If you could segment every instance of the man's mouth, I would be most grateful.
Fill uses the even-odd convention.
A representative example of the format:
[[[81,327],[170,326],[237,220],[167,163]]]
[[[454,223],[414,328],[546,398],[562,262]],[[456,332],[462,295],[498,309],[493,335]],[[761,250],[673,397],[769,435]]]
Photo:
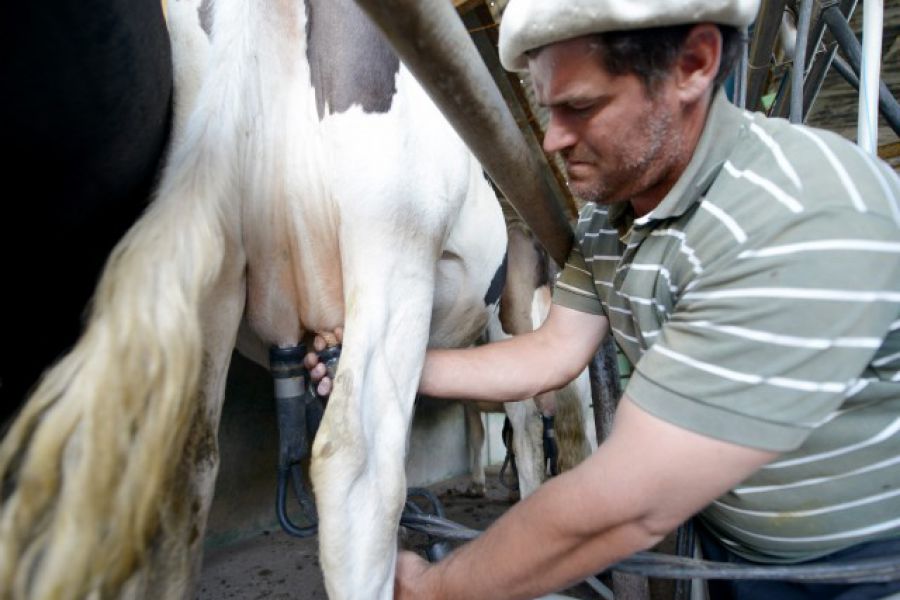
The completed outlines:
[[[570,160],[566,162],[566,166],[567,172],[571,175],[576,175],[584,172],[592,167],[592,163],[585,161],[576,161]]]

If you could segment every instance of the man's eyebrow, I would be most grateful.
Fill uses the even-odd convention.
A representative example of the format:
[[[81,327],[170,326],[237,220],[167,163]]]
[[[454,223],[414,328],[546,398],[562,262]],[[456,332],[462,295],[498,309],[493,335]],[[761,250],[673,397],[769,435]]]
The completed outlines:
[[[596,103],[601,102],[606,99],[610,95],[602,93],[574,92],[573,93],[565,94],[553,99],[546,101],[537,98],[537,105],[548,108],[552,107],[584,103]]]

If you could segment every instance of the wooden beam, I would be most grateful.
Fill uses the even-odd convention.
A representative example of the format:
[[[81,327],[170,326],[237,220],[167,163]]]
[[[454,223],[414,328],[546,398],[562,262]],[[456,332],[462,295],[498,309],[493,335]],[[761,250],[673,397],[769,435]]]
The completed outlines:
[[[894,158],[900,157],[900,142],[894,142],[892,143],[884,144],[878,148],[878,155],[881,159],[886,160]]]
[[[484,6],[485,0],[453,0],[453,5],[461,15],[466,13],[475,8],[479,6]]]

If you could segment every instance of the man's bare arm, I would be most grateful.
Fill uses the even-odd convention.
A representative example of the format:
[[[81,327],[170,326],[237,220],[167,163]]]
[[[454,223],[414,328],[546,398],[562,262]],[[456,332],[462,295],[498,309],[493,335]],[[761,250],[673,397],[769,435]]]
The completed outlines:
[[[461,349],[431,350],[427,353],[419,391],[435,397],[503,401],[514,401],[532,397],[538,393],[561,387],[576,377],[592,358],[608,330],[607,318],[562,307],[554,304],[542,326],[538,330],[506,340],[477,347]],[[331,392],[331,382],[314,352],[305,357],[305,363],[318,387],[319,394],[326,395]],[[327,346],[327,341],[320,336],[315,339],[315,351],[320,352]],[[340,343],[343,331],[337,330],[332,343]]]
[[[539,393],[561,387],[576,377],[590,361],[608,330],[607,318],[567,308],[553,304],[543,326],[533,332],[516,336],[507,340],[465,349],[432,350],[427,353],[419,390],[423,394],[444,398],[504,401],[516,401],[531,397]]]
[[[403,553],[398,561],[396,599],[427,598],[436,600],[491,599],[526,599],[564,588],[640,550],[653,546],[668,532],[775,457],[774,453],[743,447],[696,434],[667,423],[640,409],[626,397],[621,402],[612,436],[586,462],[542,485],[538,491],[509,510],[481,537],[463,547],[442,562],[429,568],[415,554]]]

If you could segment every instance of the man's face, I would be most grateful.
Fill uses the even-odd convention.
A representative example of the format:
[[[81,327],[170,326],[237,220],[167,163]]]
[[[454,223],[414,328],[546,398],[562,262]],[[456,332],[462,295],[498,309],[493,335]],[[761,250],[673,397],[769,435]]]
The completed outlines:
[[[550,108],[550,120],[543,145],[546,152],[559,152],[564,159],[571,192],[583,200],[608,204],[658,192],[659,200],[668,188],[665,184],[681,146],[681,134],[677,121],[677,111],[668,82],[661,82],[652,97],[636,75],[612,75],[606,71],[589,38],[577,38],[545,47],[528,63],[539,103]]]

